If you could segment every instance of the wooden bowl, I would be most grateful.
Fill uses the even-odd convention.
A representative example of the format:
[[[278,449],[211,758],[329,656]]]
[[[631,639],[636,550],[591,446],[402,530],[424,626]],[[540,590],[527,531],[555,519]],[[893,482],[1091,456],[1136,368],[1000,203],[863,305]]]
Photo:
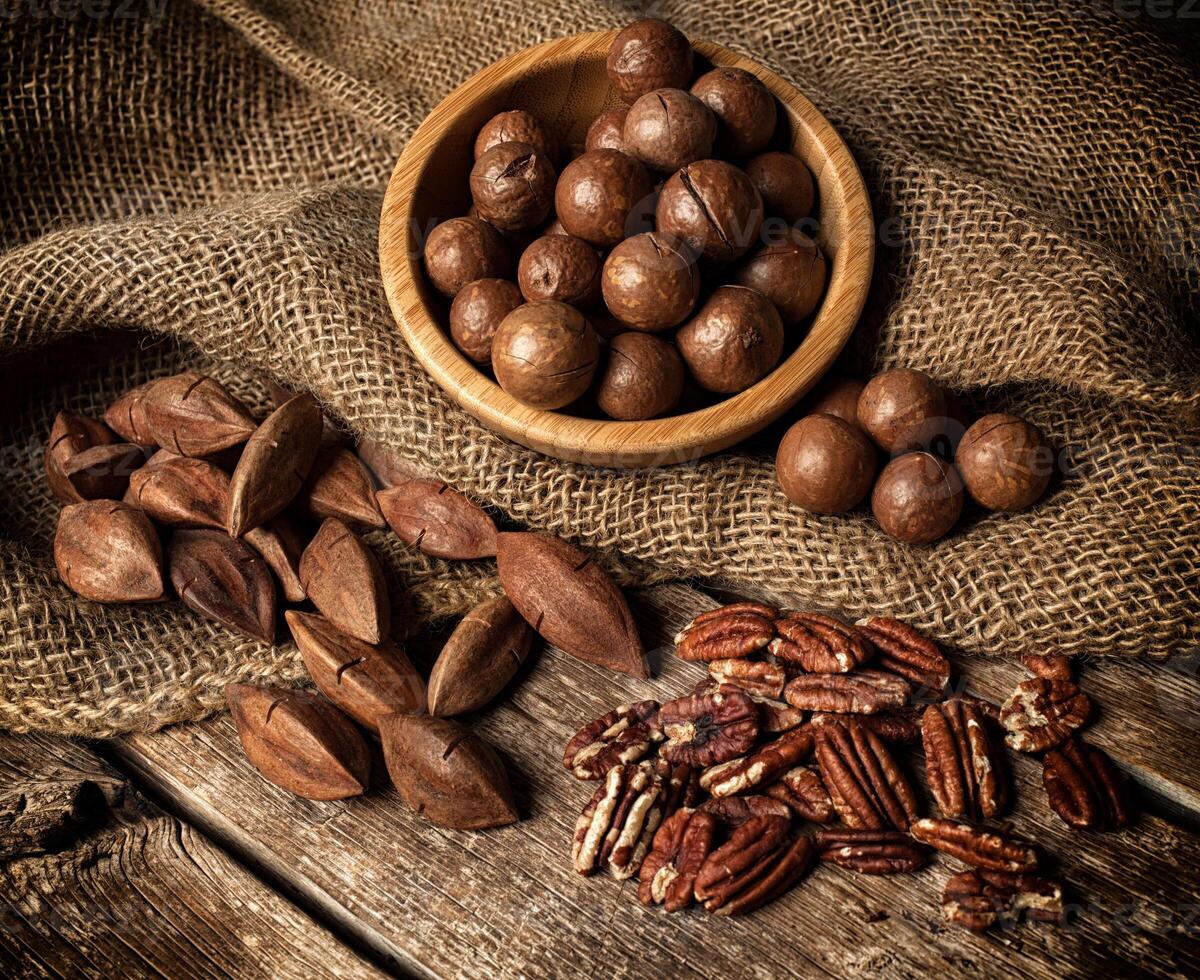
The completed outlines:
[[[791,408],[824,374],[846,342],[862,310],[871,275],[874,252],[874,229],[868,194],[850,151],[831,125],[803,95],[776,74],[716,44],[694,40],[698,74],[710,64],[744,68],[760,78],[781,103],[781,133],[772,145],[789,148],[805,162],[816,179],[819,207],[819,241],[831,266],[826,294],[803,339],[770,375],[741,393],[699,410],[660,419],[634,422],[608,421],[528,408],[511,397],[459,352],[448,335],[448,302],[427,282],[420,259],[424,240],[435,223],[466,213],[471,203],[468,184],[476,133],[494,113],[520,108],[531,111],[553,130],[563,146],[581,147],[590,122],[602,111],[619,103],[608,82],[604,63],[616,31],[585,34],[548,42],[510,56],[482,70],[452,92],[428,116],[409,141],[389,181],[381,216],[379,260],[391,310],[409,347],[437,383],[469,413],[502,435],[530,448],[566,460],[610,466],[654,466],[694,460],[747,438]]]

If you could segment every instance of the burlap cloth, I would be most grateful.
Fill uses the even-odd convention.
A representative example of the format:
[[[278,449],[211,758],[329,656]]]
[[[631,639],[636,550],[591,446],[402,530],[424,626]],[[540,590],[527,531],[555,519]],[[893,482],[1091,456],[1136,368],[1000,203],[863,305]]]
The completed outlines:
[[[1200,403],[1195,337],[1200,300],[1200,72],[1165,32],[1131,22],[1106,3],[897,0],[665,3],[650,11],[757,58],[796,82],[841,129],[867,173],[880,226],[880,279],[845,365],[857,371],[904,364],[925,369],[972,400],[1025,413],[1069,453],[1053,495],[1028,515],[979,517],[937,546],[914,550],[886,540],[867,516],[820,520],[787,505],[772,480],[771,436],[697,465],[631,473],[566,465],[503,442],[451,405],[405,350],[386,307],[377,269],[376,236],[383,186],[408,134],[447,91],[492,60],[543,39],[622,24],[643,9],[613,2],[263,3],[50,4],[5,3],[0,25],[0,345],[4,491],[0,501],[0,725],[90,735],[161,726],[213,710],[228,679],[300,676],[295,649],[244,642],[171,603],[129,609],[79,602],[56,580],[50,548],[57,510],[40,473],[41,449],[57,409],[97,413],[119,390],[197,362],[258,404],[264,378],[312,389],[342,426],[382,441],[522,524],[553,530],[621,561],[628,583],[679,577],[766,587],[826,606],[903,615],[969,652],[1164,655],[1196,644],[1200,525],[1195,425]],[[490,562],[449,567],[375,535],[397,585],[410,597],[412,621],[455,613],[495,586]]]

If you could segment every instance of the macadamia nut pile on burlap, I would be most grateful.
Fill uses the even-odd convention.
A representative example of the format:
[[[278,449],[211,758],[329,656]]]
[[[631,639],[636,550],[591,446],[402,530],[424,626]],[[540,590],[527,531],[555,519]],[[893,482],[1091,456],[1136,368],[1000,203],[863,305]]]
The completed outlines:
[[[1200,509],[1195,437],[1200,375],[1193,349],[1200,294],[1196,228],[1200,203],[1200,91],[1195,68],[1163,38],[1081,0],[1036,6],[964,0],[943,16],[907,17],[895,4],[680,2],[665,11],[688,34],[738,49],[791,79],[832,119],[865,169],[880,226],[879,283],[842,367],[860,378],[897,365],[920,369],[982,408],[1024,416],[1070,455],[1067,468],[1032,512],[989,515],[922,550],[889,541],[870,520],[816,518],[787,503],[773,476],[772,445],[750,444],[697,464],[639,473],[596,470],[544,458],[503,441],[454,407],[402,346],[379,285],[376,240],[383,188],[402,146],[426,113],[456,85],[497,58],[544,39],[626,24],[629,11],[591,0],[568,6],[522,2],[320,5],[272,14],[233,0],[215,12],[173,3],[156,18],[6,18],[0,21],[6,138],[0,164],[0,354],[4,359],[0,445],[0,725],[91,735],[162,725],[218,708],[223,681],[301,678],[296,651],[237,639],[173,606],[82,608],[56,578],[50,549],[57,509],[41,477],[41,451],[55,413],[64,408],[92,416],[135,383],[192,366],[218,377],[254,407],[266,378],[315,392],[325,410],[358,435],[385,442],[476,499],[609,555],[629,583],[683,577],[762,583],[858,617],[868,611],[900,617],[970,651],[1164,655],[1199,643]],[[450,567],[396,543],[372,542],[421,617],[463,612],[493,586],[493,565]],[[84,335],[112,327],[131,333],[92,344]],[[155,334],[182,347],[144,345]]]

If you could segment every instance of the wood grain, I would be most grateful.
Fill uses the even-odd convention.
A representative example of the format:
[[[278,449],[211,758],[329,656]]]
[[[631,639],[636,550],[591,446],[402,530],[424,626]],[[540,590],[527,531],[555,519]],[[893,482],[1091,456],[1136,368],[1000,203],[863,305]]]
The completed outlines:
[[[281,896],[268,889],[191,828],[154,808],[130,790],[124,778],[84,747],[53,737],[0,735],[0,974],[7,976],[117,977],[158,975],[183,978],[228,975],[243,977],[378,976],[383,975]]]
[[[1071,926],[1060,928],[1033,925],[977,936],[943,924],[940,911],[941,884],[960,866],[946,858],[916,875],[877,879],[822,865],[788,897],[746,919],[715,919],[696,911],[672,916],[637,904],[635,884],[577,877],[569,868],[570,828],[593,787],[573,780],[561,766],[561,747],[579,725],[617,703],[645,697],[664,699],[690,688],[703,669],[674,659],[663,646],[651,654],[658,675],[650,682],[621,677],[549,650],[539,654],[502,704],[474,718],[479,730],[503,750],[517,785],[523,821],[480,835],[439,830],[421,822],[385,787],[343,805],[300,801],[263,782],[244,760],[228,718],[126,738],[111,745],[117,757],[186,818],[277,878],[325,914],[359,922],[359,939],[413,970],[447,976],[742,976],[746,975],[915,976],[921,974],[1054,977],[1195,975],[1200,969],[1200,943],[1195,926],[1200,899],[1193,869],[1200,858],[1200,837],[1153,815],[1143,815],[1134,829],[1111,835],[1073,832],[1046,808],[1036,760],[1013,758],[1019,802],[1010,819],[1055,856],[1075,907]],[[664,645],[677,628],[713,601],[684,586],[666,586],[646,592],[635,605],[649,647]]]
[[[860,173],[845,143],[812,103],[778,75],[719,45],[701,41],[693,43],[699,59],[756,73],[779,100],[788,131],[786,142],[815,175],[819,192],[820,241],[831,266],[829,291],[801,344],[771,375],[748,390],[708,408],[659,420],[636,422],[602,421],[528,408],[516,401],[460,354],[445,333],[446,305],[426,283],[420,262],[424,237],[438,221],[466,213],[470,202],[466,186],[475,134],[486,120],[501,110],[525,108],[545,121],[565,145],[581,145],[589,122],[614,102],[603,64],[615,32],[600,32],[555,40],[507,57],[476,74],[439,104],[410,139],[387,187],[380,224],[381,271],[390,307],[408,344],[433,378],[467,411],[498,432],[533,449],[568,460],[615,466],[655,466],[693,460],[742,440],[786,412],[819,380],[842,349],[861,313],[873,266],[874,228],[869,199]]]

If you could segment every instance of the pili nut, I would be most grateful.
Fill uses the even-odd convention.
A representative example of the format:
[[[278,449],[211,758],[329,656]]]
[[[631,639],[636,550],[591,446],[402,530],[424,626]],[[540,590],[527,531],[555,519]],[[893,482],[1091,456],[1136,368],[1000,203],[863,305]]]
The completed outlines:
[[[299,576],[299,562],[306,545],[305,538],[285,516],[280,515],[268,523],[245,533],[242,540],[256,551],[273,572],[288,602],[303,602],[308,598]]]
[[[322,698],[305,691],[233,683],[226,686],[225,695],[247,758],[266,780],[291,793],[314,800],[335,800],[361,795],[366,789],[369,781],[370,755],[362,735],[340,711]]]
[[[391,607],[382,569],[372,550],[342,522],[333,517],[325,520],[302,554],[298,568],[299,579],[306,593],[319,611],[344,631],[367,643],[378,644],[389,635],[391,624]]]
[[[589,875],[606,866],[617,879],[627,879],[638,872],[662,819],[662,780],[650,765],[616,765],[608,772],[577,820],[572,849],[573,868],[580,874]]]
[[[911,683],[916,691],[926,698],[943,696],[951,676],[951,664],[935,642],[913,627],[896,619],[881,617],[873,617],[857,622],[857,627],[877,652],[874,663],[878,669],[897,674]]]
[[[744,659],[721,659],[708,662],[709,676],[718,684],[732,684],[753,695],[779,700],[782,696],[783,689],[787,681],[787,675],[781,665],[760,661],[752,661]]]
[[[965,817],[975,820],[993,817],[1003,809],[1007,801],[1003,753],[999,742],[991,736],[983,712],[973,703],[955,699],[939,705],[928,705],[922,719],[922,739],[926,763],[927,783],[942,814],[947,817]]]
[[[146,460],[145,448],[125,442],[94,446],[74,455],[64,464],[62,472],[78,500],[121,499],[126,492],[130,479]]]
[[[431,671],[428,692],[428,713],[437,716],[451,716],[475,710],[489,703],[502,691],[525,661],[531,646],[532,630],[504,595],[482,601],[464,616],[445,643]]]
[[[242,404],[214,380],[195,372],[185,372],[155,381],[142,397],[142,408],[148,433],[156,445],[184,456],[208,456],[246,441],[256,429],[255,422]]]
[[[462,494],[442,482],[433,480],[410,480],[377,493],[378,505],[387,523],[401,540],[427,554],[448,559],[473,559],[495,556],[497,549],[497,531],[493,520],[485,511]]]
[[[872,731],[885,741],[900,744],[918,744],[921,740],[921,714],[919,709],[910,705],[901,708],[870,715],[856,715],[855,720]],[[825,724],[841,724],[846,720],[845,716],[831,713],[820,712],[812,715],[811,721],[813,725],[818,727]]]
[[[406,804],[431,823],[452,829],[479,830],[511,824],[519,819],[507,772],[495,749],[480,736],[453,721],[420,714],[393,713],[379,718],[379,729],[387,768],[397,791]]]
[[[659,713],[659,723],[667,740],[659,751],[669,761],[704,768],[744,755],[754,744],[759,734],[759,714],[757,705],[743,690],[724,684],[711,693],[688,695],[663,704]]]
[[[918,801],[911,785],[882,740],[866,727],[850,722],[843,725],[828,725],[817,728],[816,757],[822,780],[842,821],[851,829],[908,829],[918,812]]]
[[[299,392],[294,389],[286,387],[269,379],[265,382],[271,405],[276,409],[296,396]],[[329,419],[323,415],[321,441],[322,447],[327,447],[339,445],[344,441],[343,435]]]
[[[945,884],[943,896],[943,912],[946,919],[973,931],[982,931],[997,923],[1015,924],[1023,916],[1031,920],[1062,923],[1065,916],[1062,885],[1055,880],[1029,875],[1018,875],[982,870],[970,870],[952,876]]]
[[[157,445],[146,419],[144,404],[144,400],[150,389],[156,382],[150,380],[124,393],[109,405],[103,416],[105,422],[123,441],[150,448]]]
[[[1027,654],[1022,657],[1022,664],[1032,675],[1050,680],[1071,681],[1073,677],[1072,663],[1071,658],[1057,654]]]
[[[832,822],[837,815],[828,791],[817,770],[808,766],[796,766],[781,775],[777,781],[766,787],[765,792],[768,796],[785,804],[804,820],[822,824]]]
[[[551,644],[579,659],[640,678],[649,676],[642,643],[625,597],[610,576],[588,556],[553,535],[528,532],[507,532],[497,535],[497,563],[501,585],[520,614]]]
[[[320,448],[306,480],[296,497],[296,507],[306,515],[319,521],[333,516],[353,526],[381,528],[386,525],[379,508],[372,479],[355,452],[338,445],[326,445]]]
[[[864,874],[881,875],[913,872],[928,863],[929,849],[915,841],[910,835],[901,831],[834,828],[820,831],[816,834],[816,848],[820,860],[838,865]]]
[[[1015,839],[1000,831],[982,828],[943,818],[923,818],[913,822],[909,830],[915,839],[974,867],[1017,874],[1031,872],[1037,868],[1038,860],[1037,852],[1032,845]]]
[[[1044,751],[1065,741],[1076,730],[1086,723],[1091,713],[1091,701],[1073,682],[1035,677],[1020,682],[1013,693],[1001,708],[1000,720],[1007,732],[1006,743],[1017,751],[1034,753]]]
[[[322,616],[288,609],[285,618],[310,676],[317,687],[326,697],[360,724],[378,732],[381,716],[395,712],[421,712],[425,704],[425,683],[402,649],[391,643],[372,646],[342,631]]]
[[[78,595],[99,602],[121,603],[154,601],[163,597],[164,585],[161,544],[153,525],[142,511],[121,502],[102,500],[69,505],[60,512],[54,540],[54,557],[58,572],[65,585]]]
[[[748,795],[719,798],[712,798],[705,801],[697,808],[701,811],[712,814],[719,822],[728,827],[733,828],[740,826],[753,817],[771,816],[791,820],[792,811],[786,803],[766,795]]]
[[[615,765],[635,762],[647,755],[664,736],[659,725],[659,704],[653,699],[620,706],[589,723],[573,736],[564,749],[563,764],[577,779],[588,780],[603,778]]]
[[[726,660],[744,658],[768,645],[774,635],[773,623],[778,611],[761,603],[743,602],[707,611],[697,616],[674,638],[676,655],[685,660],[702,661]]]
[[[780,817],[763,816],[753,818],[735,829],[726,843],[709,854],[696,877],[694,892],[696,898],[704,903],[706,909],[719,915],[736,915],[748,913],[770,902],[790,889],[811,864],[813,849],[811,839],[802,835],[789,837],[789,820]]]
[[[700,778],[700,787],[715,797],[733,796],[770,783],[812,752],[815,741],[812,728],[806,726],[789,732],[770,742],[759,746],[748,754],[705,769]]]
[[[180,456],[166,450],[158,450],[145,465],[131,476],[124,500],[141,509],[157,522],[170,526],[225,528],[229,494],[229,478],[225,472],[207,460]]]
[[[274,518],[292,502],[307,479],[320,445],[322,418],[320,407],[310,394],[300,394],[274,410],[249,438],[231,476],[227,528],[230,535],[236,538]]]
[[[434,478],[432,472],[425,468],[402,458],[373,440],[363,439],[359,442],[357,451],[360,459],[379,485],[386,488],[398,485],[409,480],[418,479],[430,480]]]
[[[186,606],[203,617],[267,644],[274,644],[276,613],[276,586],[265,563],[245,545],[221,531],[209,529],[177,530],[172,536],[167,551],[167,561],[170,580],[177,594]]]
[[[860,714],[874,714],[906,707],[910,693],[909,685],[897,675],[864,669],[850,674],[807,674],[798,676],[789,681],[784,692],[785,700],[794,707],[816,712]]]
[[[1118,829],[1128,826],[1132,819],[1126,784],[1107,755],[1100,749],[1074,739],[1070,739],[1045,754],[1043,762],[1043,782],[1051,809],[1070,826],[1083,829]]]
[[[768,651],[779,661],[798,665],[809,673],[830,674],[843,674],[854,670],[867,661],[873,651],[857,629],[832,617],[812,612],[785,612],[775,623],[776,638],[769,644]]]
[[[719,824],[711,813],[685,808],[676,811],[666,819],[655,834],[652,848],[643,862],[640,870],[638,898],[645,905],[662,904],[667,911],[679,911],[691,905],[696,876],[714,846]]]
[[[47,483],[56,499],[65,504],[82,502],[82,498],[66,476],[65,467],[69,460],[78,454],[95,446],[110,445],[117,441],[112,432],[101,422],[69,412],[59,412],[54,421],[46,446],[43,459]]]

